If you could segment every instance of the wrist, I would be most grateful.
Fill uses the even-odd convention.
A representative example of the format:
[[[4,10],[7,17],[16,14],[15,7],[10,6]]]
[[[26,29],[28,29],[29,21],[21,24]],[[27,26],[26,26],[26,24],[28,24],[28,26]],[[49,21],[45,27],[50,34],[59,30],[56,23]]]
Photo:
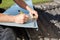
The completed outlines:
[[[16,16],[13,16],[12,22],[16,22],[15,21]]]
[[[28,6],[26,8],[30,13],[33,9]]]
[[[15,16],[10,16],[9,20],[7,21],[11,22],[15,22]]]

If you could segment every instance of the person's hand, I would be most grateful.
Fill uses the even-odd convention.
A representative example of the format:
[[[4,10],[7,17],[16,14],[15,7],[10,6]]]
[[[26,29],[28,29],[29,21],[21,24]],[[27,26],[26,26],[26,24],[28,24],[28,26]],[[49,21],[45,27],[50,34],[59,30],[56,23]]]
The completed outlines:
[[[15,17],[15,23],[19,23],[23,24],[24,23],[28,20],[28,16],[25,14],[20,14],[16,16]]]
[[[37,11],[33,10],[32,11],[31,9],[30,14],[33,19],[33,15],[36,19],[38,18],[38,14]]]

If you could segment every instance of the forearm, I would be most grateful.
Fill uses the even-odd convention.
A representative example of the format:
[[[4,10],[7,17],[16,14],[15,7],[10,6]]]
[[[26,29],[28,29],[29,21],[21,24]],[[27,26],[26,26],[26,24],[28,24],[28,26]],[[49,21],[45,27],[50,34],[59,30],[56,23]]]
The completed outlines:
[[[7,15],[3,14],[0,14],[0,22],[14,22],[14,16]]]
[[[22,0],[14,0],[19,6],[29,11],[33,10]]]

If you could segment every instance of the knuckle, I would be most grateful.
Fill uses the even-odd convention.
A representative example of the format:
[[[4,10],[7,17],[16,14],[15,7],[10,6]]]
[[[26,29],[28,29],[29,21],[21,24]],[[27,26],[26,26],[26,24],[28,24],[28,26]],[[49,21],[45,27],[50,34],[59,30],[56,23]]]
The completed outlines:
[[[22,23],[24,23],[24,20],[22,20]]]
[[[25,22],[22,21],[19,23],[23,24]]]
[[[22,18],[22,22],[24,19],[26,18]]]
[[[19,23],[23,24],[25,22],[22,21]]]

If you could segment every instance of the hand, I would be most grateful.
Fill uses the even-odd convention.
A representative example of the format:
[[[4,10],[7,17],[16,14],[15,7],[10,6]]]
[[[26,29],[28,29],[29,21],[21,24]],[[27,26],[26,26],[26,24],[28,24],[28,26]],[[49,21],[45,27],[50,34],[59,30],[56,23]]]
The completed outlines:
[[[30,13],[30,15],[31,13],[33,18],[33,14],[37,20],[38,17],[38,15],[37,11],[33,10],[31,10]]]
[[[28,20],[28,16],[24,14],[20,14],[16,16],[15,17],[15,23],[19,23],[23,24],[24,23]]]

